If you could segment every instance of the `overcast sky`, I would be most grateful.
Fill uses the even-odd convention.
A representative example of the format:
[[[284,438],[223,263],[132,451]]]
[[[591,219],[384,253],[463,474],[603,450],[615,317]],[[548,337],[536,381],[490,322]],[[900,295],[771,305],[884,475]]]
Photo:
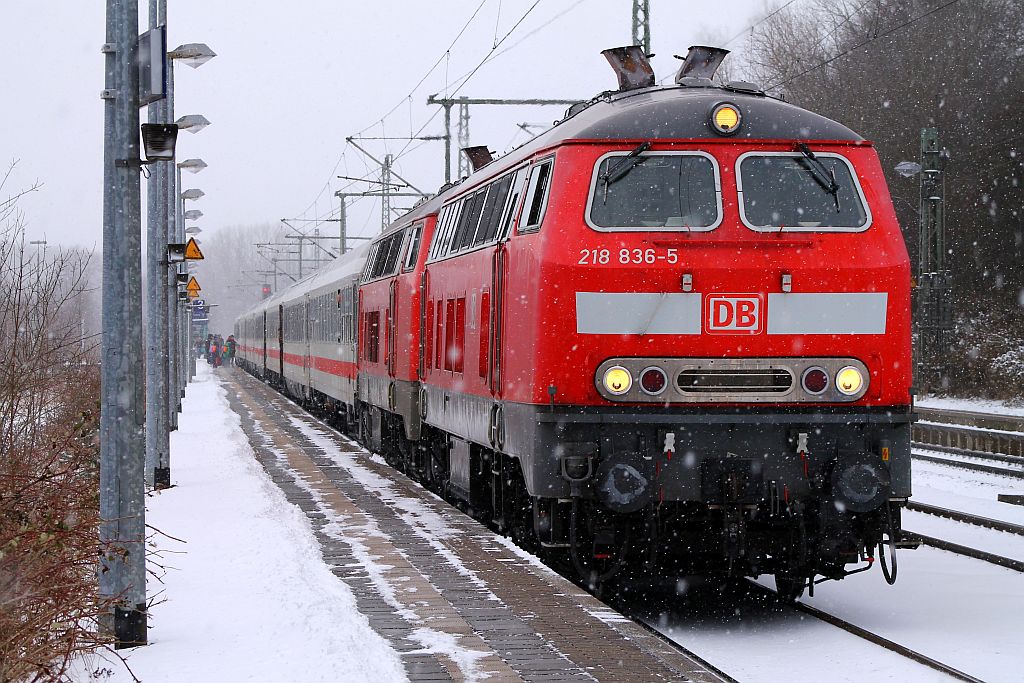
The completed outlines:
[[[337,175],[364,176],[376,166],[344,140],[347,136],[443,135],[441,108],[425,104],[430,93],[499,98],[586,98],[615,86],[615,78],[599,50],[631,43],[631,0],[294,0],[290,2],[170,0],[168,44],[207,42],[219,56],[196,70],[179,65],[176,70],[176,115],[204,114],[213,124],[196,135],[180,133],[177,159],[203,158],[210,166],[197,176],[186,175],[184,186],[201,188],[207,196],[186,206],[203,210],[203,232],[226,226],[274,223],[281,218],[337,218],[336,192],[349,184]],[[18,163],[0,195],[4,198],[38,180],[43,186],[21,203],[30,239],[99,248],[101,239],[102,120],[104,2],[7,0],[0,25],[0,44],[4,57],[0,72],[0,164]],[[744,38],[736,36],[765,14],[763,0],[651,0],[653,62],[660,79],[679,64],[673,57],[695,43],[741,48]],[[478,107],[471,108],[471,141],[501,154],[529,139],[517,123],[548,124],[562,115],[563,107]],[[443,179],[443,144],[414,141],[396,161],[396,171],[425,191],[434,192]],[[380,205],[366,198],[349,209],[351,234],[370,234],[380,228]],[[358,143],[379,158],[389,152],[398,156],[406,141],[367,141]],[[461,77],[474,70],[489,54],[493,56],[456,92]],[[147,1],[140,2],[140,30],[148,27]],[[476,16],[446,55],[446,50],[474,12]],[[323,232],[336,232],[337,223],[324,223]]]

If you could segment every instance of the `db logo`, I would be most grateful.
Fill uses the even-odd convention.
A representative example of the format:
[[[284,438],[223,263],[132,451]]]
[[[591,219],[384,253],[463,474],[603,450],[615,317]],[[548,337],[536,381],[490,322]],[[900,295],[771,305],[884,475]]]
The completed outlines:
[[[754,294],[709,295],[705,299],[705,307],[704,316],[706,332],[714,334],[759,334],[762,330],[762,299],[760,295]]]

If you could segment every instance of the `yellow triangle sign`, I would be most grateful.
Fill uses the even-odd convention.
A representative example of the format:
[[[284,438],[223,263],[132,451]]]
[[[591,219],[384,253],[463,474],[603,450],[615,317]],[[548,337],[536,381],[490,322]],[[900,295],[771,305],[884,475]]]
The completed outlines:
[[[185,260],[202,260],[204,257],[199,247],[194,238],[189,238],[185,250]]]
[[[201,289],[200,285],[194,276],[190,278],[190,279],[185,289],[190,293],[194,292],[198,293]]]

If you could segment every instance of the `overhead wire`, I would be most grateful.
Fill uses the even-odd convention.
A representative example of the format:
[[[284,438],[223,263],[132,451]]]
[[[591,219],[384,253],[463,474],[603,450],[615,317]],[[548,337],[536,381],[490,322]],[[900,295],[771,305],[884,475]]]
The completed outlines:
[[[450,98],[458,93],[484,65],[510,51],[570,12],[589,0],[577,0],[568,7],[555,14],[541,24],[501,50],[498,50],[528,17],[542,0],[535,0],[523,14],[501,38],[494,42],[486,55],[470,70],[455,79],[453,89],[448,77],[448,67],[450,63],[450,52],[446,51],[442,58],[446,63],[446,97]],[[419,128],[410,135],[408,141],[393,157],[393,163],[423,146],[427,141],[416,141],[423,132],[441,113],[442,109],[436,109]],[[460,37],[484,4],[482,1],[456,38]],[[360,135],[378,124],[376,123],[360,131]],[[428,76],[429,72],[417,85],[417,89]],[[367,177],[373,173],[367,168]],[[361,159],[365,165],[365,160]]]
[[[373,123],[356,133],[354,137],[361,135],[374,127],[379,123],[383,126],[383,120],[392,114],[407,100],[411,100],[416,91],[446,58],[450,58],[450,51],[457,43],[484,6],[490,0],[481,0],[481,1],[451,42],[434,63],[411,89],[407,95],[400,100],[379,119]],[[338,159],[333,168],[327,181],[315,198],[301,213],[305,214],[317,202],[330,187],[330,182],[333,178],[348,146],[348,142],[346,142]]]

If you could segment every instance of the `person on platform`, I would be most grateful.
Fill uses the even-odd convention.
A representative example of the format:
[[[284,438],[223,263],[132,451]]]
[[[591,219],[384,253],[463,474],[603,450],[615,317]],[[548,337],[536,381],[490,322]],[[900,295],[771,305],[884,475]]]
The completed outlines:
[[[213,337],[210,342],[207,357],[208,363],[215,368],[220,366],[221,362],[221,346],[217,337]]]
[[[236,352],[237,342],[233,335],[229,335],[224,345],[224,359],[229,364],[233,366]]]

